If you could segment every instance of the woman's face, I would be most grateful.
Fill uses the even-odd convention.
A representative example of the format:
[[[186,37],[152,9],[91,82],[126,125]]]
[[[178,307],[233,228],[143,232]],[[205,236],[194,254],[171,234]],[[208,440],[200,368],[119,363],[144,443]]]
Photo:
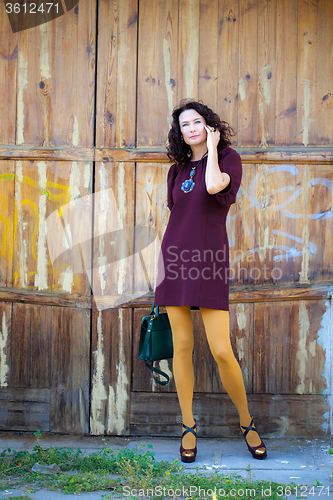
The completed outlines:
[[[205,127],[206,123],[205,118],[193,109],[188,109],[179,114],[179,120],[180,130],[183,137],[185,143],[189,145],[190,147],[199,145],[206,141],[207,137],[207,133]]]

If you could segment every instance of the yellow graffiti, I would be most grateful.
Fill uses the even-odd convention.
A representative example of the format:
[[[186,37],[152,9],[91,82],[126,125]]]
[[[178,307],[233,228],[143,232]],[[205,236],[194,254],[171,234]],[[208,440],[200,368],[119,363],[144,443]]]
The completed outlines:
[[[70,197],[69,187],[55,182],[47,181],[45,187],[40,187],[38,181],[27,176],[23,176],[19,180],[16,174],[9,172],[0,174],[0,181],[8,182],[15,181],[29,186],[39,191],[40,196],[46,196],[48,201],[59,203],[61,207],[58,209],[60,217],[62,214],[62,206],[65,205],[70,202]],[[0,254],[3,258],[6,252],[6,248],[8,248],[8,253],[9,261],[12,262],[15,243],[15,238],[17,234],[17,229],[19,222],[19,216],[16,198],[14,202],[14,217],[13,223],[6,215],[8,212],[8,202],[2,194],[0,197],[1,202],[0,211],[0,223],[4,224],[4,228],[2,232],[2,237],[0,243]],[[33,232],[31,236],[31,251],[34,258],[37,262],[37,246],[39,227],[39,211],[36,203],[29,199],[23,199],[20,206],[27,205],[32,208],[35,216],[35,222]],[[14,271],[14,287],[19,281],[19,272]],[[46,265],[50,266],[48,272],[52,272],[52,264],[49,260]],[[29,276],[34,276],[36,271],[26,273]]]

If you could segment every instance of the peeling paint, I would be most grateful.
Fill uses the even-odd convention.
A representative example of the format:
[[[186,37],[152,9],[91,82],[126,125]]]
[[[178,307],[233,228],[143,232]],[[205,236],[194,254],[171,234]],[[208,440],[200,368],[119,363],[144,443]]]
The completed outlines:
[[[25,119],[24,110],[24,90],[27,86],[28,80],[28,73],[27,71],[28,63],[22,54],[22,52],[19,52],[18,59],[18,83],[17,106],[17,144],[24,144],[24,117]]]
[[[8,337],[8,329],[6,321],[5,309],[2,316],[2,329],[0,332],[0,387],[8,387],[7,376],[9,372],[9,367],[7,363],[7,358],[5,353],[5,349],[7,345]]]
[[[164,38],[163,41],[163,57],[164,61],[165,79],[166,93],[167,91],[168,106],[167,121],[168,129],[169,127],[169,118],[172,114],[173,106],[173,93],[171,81],[171,66],[170,59],[171,45],[168,40]]]
[[[310,80],[305,79],[303,83],[304,97],[304,106],[303,104],[304,109],[303,124],[302,122],[303,128],[303,144],[307,147],[309,143],[309,124],[313,120],[309,119],[310,111],[310,99],[311,95],[310,88]]]
[[[81,172],[79,167],[78,166],[77,162],[72,162],[70,174],[69,185],[69,191],[70,199],[73,200],[80,197],[80,191],[79,187],[81,184]]]
[[[125,433],[127,425],[126,421],[128,412],[128,404],[129,398],[127,370],[125,361],[123,340],[124,332],[123,309],[118,309],[119,329],[119,361],[117,364],[117,380],[115,387],[109,386],[108,413],[108,433],[119,435],[121,435]]]
[[[39,29],[40,29],[41,38],[40,59],[40,67],[41,77],[47,79],[51,77],[49,61],[49,56],[47,44],[47,23],[40,25]]]
[[[92,379],[91,406],[90,426],[92,435],[103,435],[105,430],[104,421],[104,416],[102,412],[105,406],[104,402],[107,398],[107,395],[104,382],[104,373],[105,359],[103,349],[102,313],[99,310],[97,322],[97,350],[93,352],[95,370]]]
[[[245,81],[243,77],[239,78],[238,86],[238,90],[239,96],[242,102],[243,101],[244,101],[246,97],[245,88]]]
[[[88,163],[87,162],[84,166],[84,188],[87,189],[89,188],[91,179],[91,165]]]
[[[299,337],[297,353],[298,367],[298,376],[300,381],[297,386],[296,393],[299,394],[305,394],[305,383],[307,370],[307,366],[309,355],[307,348],[307,340],[309,332],[310,326],[309,315],[304,301],[301,300],[299,310]]]
[[[247,322],[245,311],[245,304],[243,303],[239,304],[237,304],[236,311],[236,318],[238,327],[240,331],[244,329],[245,329]]]
[[[27,244],[24,233],[27,226],[23,223],[22,200],[22,195],[23,171],[22,163],[19,159],[16,166],[16,172],[17,180],[15,198],[16,198],[17,216],[18,233],[19,259],[19,284],[22,288],[26,287],[28,281],[27,260]]]
[[[332,392],[333,370],[332,354],[333,330],[333,303],[332,305],[333,288],[329,290],[329,297],[325,303],[326,310],[322,317],[321,324],[320,323],[321,328],[318,332],[317,342],[323,349],[325,353],[325,360],[324,371],[322,374],[326,382],[326,387],[322,393],[323,395],[327,396],[330,410],[326,417],[324,415],[326,422],[323,423],[323,430],[326,434],[330,429],[330,432],[333,436],[333,396]]]
[[[169,367],[169,362],[166,360],[162,360],[158,362],[158,368],[169,376],[171,382],[173,375],[173,374]],[[156,389],[160,388],[160,385],[156,383],[153,377],[152,380],[152,392],[154,392],[157,390]],[[161,377],[161,380],[165,380],[164,377]]]
[[[193,0],[188,0],[188,13],[186,17],[187,19],[187,27],[186,31],[187,35],[187,53],[184,59],[185,71],[185,95],[188,97],[195,97],[196,92],[196,88],[197,78],[196,80],[197,71],[196,67],[197,61],[197,55],[199,52],[199,37],[197,36],[198,30],[198,26],[196,21],[197,17],[195,10],[195,6],[197,5],[197,2]]]
[[[39,290],[48,289],[47,270],[47,252],[46,235],[47,231],[46,220],[46,203],[47,197],[46,193],[47,179],[47,166],[45,162],[42,161],[37,163],[39,176],[39,186],[41,190],[39,201],[39,227],[37,249],[38,247],[37,256],[37,273],[35,276],[35,285]]]
[[[242,361],[240,360],[244,359],[246,350],[245,347],[245,339],[243,338],[236,338],[236,347],[239,361]]]
[[[62,285],[62,290],[67,292],[70,293],[72,292],[73,280],[74,274],[72,269],[69,265],[65,270],[66,271],[61,273],[58,279],[58,284]]]
[[[79,126],[77,117],[75,115],[74,120],[72,135],[72,142],[73,146],[78,146],[79,144],[80,139],[79,138]]]
[[[308,279],[309,269],[309,220],[307,210],[308,212],[309,200],[309,189],[303,190],[303,213],[302,218],[303,218],[302,241],[302,261],[301,270],[299,273],[299,283],[309,283],[309,277]],[[309,167],[304,165],[304,182],[305,186],[310,186],[311,179],[310,178]]]

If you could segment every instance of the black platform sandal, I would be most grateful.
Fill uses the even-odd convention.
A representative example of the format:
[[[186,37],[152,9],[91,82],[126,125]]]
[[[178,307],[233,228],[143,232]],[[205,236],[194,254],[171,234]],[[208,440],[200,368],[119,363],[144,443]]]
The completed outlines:
[[[197,452],[197,448],[196,447],[192,449],[184,449],[181,443],[180,450],[181,460],[182,462],[191,463],[195,461]],[[182,425],[185,429],[185,431],[183,431],[181,439],[188,433],[191,432],[196,438],[196,425],[195,423],[193,427],[189,427],[182,423]]]
[[[250,452],[255,459],[263,459],[267,456],[267,452],[266,447],[263,441],[261,440],[261,442],[258,446],[254,447],[251,447],[248,443],[246,439],[246,437],[249,431],[253,431],[257,433],[260,439],[261,439],[259,435],[258,431],[255,429],[254,425],[254,421],[253,416],[251,422],[248,427],[240,426],[242,432],[246,443]]]

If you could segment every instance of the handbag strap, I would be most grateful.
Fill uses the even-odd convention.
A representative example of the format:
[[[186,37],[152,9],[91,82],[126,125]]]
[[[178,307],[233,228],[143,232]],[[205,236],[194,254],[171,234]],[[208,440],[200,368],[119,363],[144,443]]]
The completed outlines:
[[[154,379],[158,384],[163,386],[167,385],[169,381],[169,377],[166,373],[151,365],[146,361],[145,362],[146,365],[151,371],[157,373],[162,376],[165,377],[166,380],[165,381],[161,381],[156,378],[154,374],[155,373],[152,373],[152,375]]]
[[[159,315],[159,306],[156,306],[156,312],[155,314],[154,307],[155,309],[154,302],[153,300],[152,307],[150,313],[150,315],[155,315],[153,316],[158,317]]]

